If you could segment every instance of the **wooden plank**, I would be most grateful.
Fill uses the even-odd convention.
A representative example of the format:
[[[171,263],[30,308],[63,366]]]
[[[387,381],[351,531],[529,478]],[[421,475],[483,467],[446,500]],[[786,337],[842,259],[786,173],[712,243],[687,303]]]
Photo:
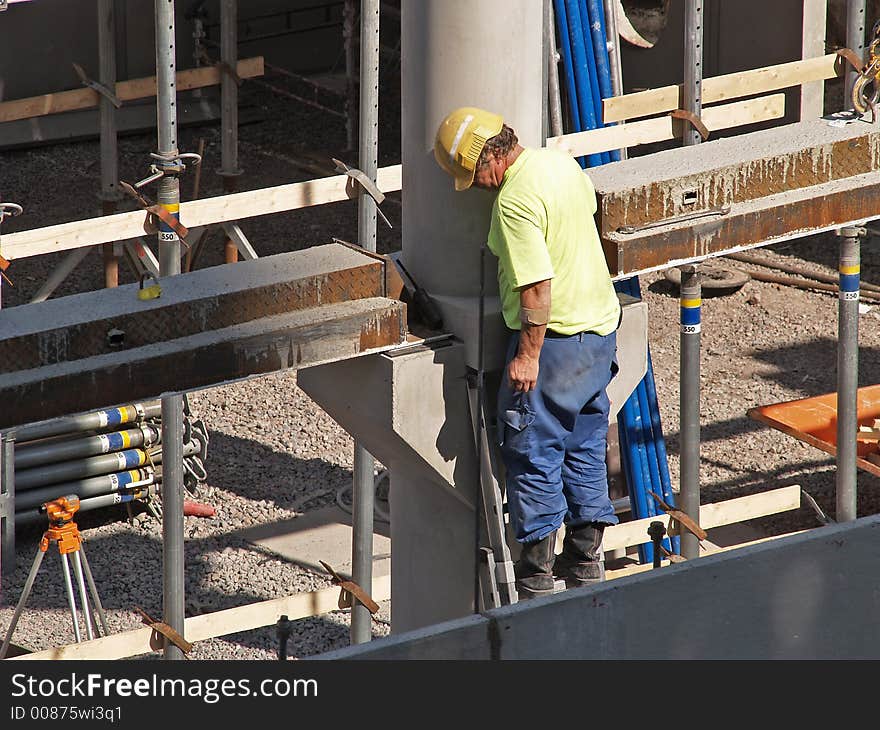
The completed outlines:
[[[806,59],[821,56],[825,51],[825,41],[827,29],[827,12],[828,0],[804,0],[803,5],[802,30],[802,58]],[[801,90],[800,109],[800,120],[817,118],[823,116],[824,106],[824,84],[821,80],[802,84]]]
[[[798,484],[721,502],[701,505],[699,523],[702,528],[707,529],[748,520],[798,508],[801,500],[801,490]],[[668,528],[669,518],[666,514],[607,527],[604,533],[603,550],[609,551],[650,542],[647,531],[651,521],[662,521]]]
[[[261,602],[187,618],[185,622],[184,637],[192,643],[242,631],[251,630],[274,624],[282,614],[293,620],[315,616],[339,610],[337,604],[340,588],[333,587]],[[140,628],[87,641],[53,648],[9,658],[12,660],[105,660],[126,658],[161,650],[161,646],[155,645],[151,642],[154,632],[148,628]],[[373,580],[372,598],[377,601],[390,600],[390,576],[382,576]]]
[[[725,552],[745,547],[775,540],[799,534],[807,531],[805,530],[800,530],[782,534],[765,537],[739,544],[722,547],[708,551],[705,555],[715,554],[719,552]],[[653,569],[653,564],[639,564],[612,570],[606,570],[606,580],[610,580],[627,576],[646,572]],[[661,567],[666,567],[670,565],[670,561],[664,558],[661,562]]]
[[[588,155],[616,149],[632,147],[644,144],[670,140],[681,137],[682,123],[668,116],[548,138],[545,146],[563,150],[574,156]],[[783,117],[785,113],[785,94],[775,94],[749,100],[705,108],[701,118],[711,132]]]
[[[274,187],[181,203],[181,219],[190,228],[335,202],[347,200],[346,185],[350,178],[344,174]],[[4,235],[0,241],[0,251],[6,259],[11,260],[142,236],[145,214],[140,210],[61,224]],[[376,184],[384,193],[401,190],[401,165],[380,168]]]
[[[835,67],[836,53],[823,56],[704,79],[702,83],[702,103],[706,105],[732,99],[766,93],[793,86],[837,77]],[[603,99],[603,121],[607,123],[667,112],[679,108],[682,85],[673,85],[664,87]]]
[[[0,103],[0,123],[93,107],[99,105],[100,95],[92,89],[86,87],[39,96]],[[223,73],[216,67],[212,66],[185,70],[176,74],[178,92],[220,84]],[[155,96],[156,92],[156,76],[117,82],[116,87],[116,96],[122,102]],[[250,78],[264,75],[264,63],[263,56],[240,60],[237,65],[237,72],[240,78]]]

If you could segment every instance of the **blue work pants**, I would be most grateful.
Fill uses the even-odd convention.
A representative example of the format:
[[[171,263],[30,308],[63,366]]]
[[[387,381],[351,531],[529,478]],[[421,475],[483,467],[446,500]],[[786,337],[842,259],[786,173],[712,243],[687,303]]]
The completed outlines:
[[[510,339],[498,397],[498,437],[506,474],[506,491],[511,524],[517,541],[527,543],[540,540],[566,524],[574,527],[589,522],[618,523],[608,492],[606,457],[609,405],[606,387],[618,369],[616,357],[616,332],[603,336],[588,332],[565,337],[546,337],[541,350],[536,388],[526,394],[513,390],[506,376],[507,366],[517,353],[519,332],[514,332]]]

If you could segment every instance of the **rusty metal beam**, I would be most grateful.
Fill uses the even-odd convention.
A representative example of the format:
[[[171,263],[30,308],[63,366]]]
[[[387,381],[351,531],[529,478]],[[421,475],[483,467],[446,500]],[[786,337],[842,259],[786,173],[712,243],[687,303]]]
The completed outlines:
[[[274,372],[327,363],[389,348],[406,341],[406,305],[386,296],[386,264],[381,259],[335,244],[160,279],[161,297],[145,301],[138,298],[138,285],[128,285],[0,311],[0,429],[110,406],[136,399],[150,399]]]
[[[355,299],[385,296],[385,266],[382,261],[337,243],[240,263],[237,267],[214,267],[158,280],[162,296],[145,300],[138,298],[138,285],[123,286],[110,291],[92,292],[4,310],[0,314],[0,383],[4,374],[104,354],[111,354],[247,322],[262,317]]]
[[[836,127],[821,118],[632,159],[589,170],[598,198],[598,225],[612,275],[618,278],[740,249],[805,235],[880,216],[880,130],[861,121]]]
[[[631,276],[685,262],[692,262],[749,248],[834,229],[880,216],[880,171],[823,185],[819,185],[732,206],[727,215],[695,220],[686,224],[661,226],[637,234],[605,233],[602,242],[612,275],[616,277]]]

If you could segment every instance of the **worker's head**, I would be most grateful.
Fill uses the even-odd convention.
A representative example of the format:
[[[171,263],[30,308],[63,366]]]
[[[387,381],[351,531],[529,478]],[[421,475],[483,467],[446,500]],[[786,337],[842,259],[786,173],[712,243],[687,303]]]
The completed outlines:
[[[475,184],[479,187],[495,187],[490,181],[491,163],[502,150],[494,138],[505,135],[505,129],[513,141],[509,149],[516,145],[517,140],[511,129],[505,126],[501,116],[475,107],[463,107],[453,111],[441,122],[435,139],[434,152],[435,158],[440,167],[453,177],[456,191],[464,190]]]

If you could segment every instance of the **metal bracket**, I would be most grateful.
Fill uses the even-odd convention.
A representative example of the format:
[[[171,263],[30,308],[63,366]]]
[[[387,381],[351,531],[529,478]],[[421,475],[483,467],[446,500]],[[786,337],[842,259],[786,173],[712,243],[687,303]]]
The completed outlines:
[[[390,230],[393,226],[378,206],[384,201],[385,196],[367,174],[356,168],[352,168],[348,166],[343,162],[335,158],[331,158],[335,165],[336,171],[345,174],[361,186],[368,195],[373,198],[377,206],[377,211]],[[356,197],[347,185],[347,192],[350,198]]]
[[[122,102],[118,98],[107,86],[88,77],[83,68],[78,63],[71,63],[82,84],[87,87],[92,89],[107,99],[118,109],[122,106]]]
[[[15,203],[5,202],[0,202],[0,224],[7,217],[13,217],[19,215],[23,212],[23,207]],[[0,276],[4,280],[12,287],[13,283],[5,273],[11,263],[0,254]]]
[[[15,203],[7,202],[0,202],[0,224],[7,217],[13,217],[19,215],[23,212],[23,207]]]
[[[135,188],[140,188],[167,175],[177,175],[185,171],[186,168],[182,160],[187,159],[194,159],[196,165],[200,164],[202,159],[201,155],[197,153],[175,153],[171,155],[163,155],[159,153],[150,153],[150,157],[159,161],[164,164],[152,164],[150,167],[151,174],[145,178],[133,184]]]
[[[617,229],[617,233],[624,234],[633,234],[645,230],[658,227],[685,222],[703,217],[727,215],[731,210],[729,206],[724,206],[716,208],[679,215],[659,221],[638,226],[622,226]]]
[[[710,131],[702,121],[700,117],[693,112],[686,110],[678,109],[669,113],[669,116],[689,122],[698,132],[704,141],[710,136]]]
[[[153,217],[157,217],[167,224],[171,229],[175,231],[185,246],[188,246],[185,239],[188,234],[188,229],[176,218],[160,204],[155,204],[147,198],[133,186],[124,181],[120,180],[119,183],[123,190],[137,202],[148,214],[145,223],[145,232],[150,233],[154,233],[158,228],[155,224]]]
[[[328,564],[322,560],[318,560],[331,576],[331,580],[334,585],[338,585],[341,589],[340,595],[338,601],[338,605],[340,609],[350,608],[352,605],[352,597],[360,603],[369,610],[371,614],[376,614],[379,610],[379,606],[362,587],[352,581],[346,579],[341,576]]]

